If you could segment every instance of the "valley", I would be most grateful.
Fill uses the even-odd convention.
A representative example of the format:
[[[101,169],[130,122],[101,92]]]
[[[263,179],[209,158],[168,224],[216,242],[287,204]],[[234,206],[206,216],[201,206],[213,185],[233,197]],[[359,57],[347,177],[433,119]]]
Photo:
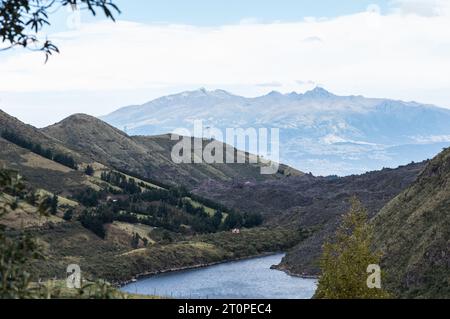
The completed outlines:
[[[150,139],[146,140],[149,149],[104,123],[100,131],[93,130],[103,123],[91,117],[83,116],[72,117],[76,122],[81,118],[88,123],[76,128],[85,135],[76,140],[64,141],[61,131],[54,138],[3,113],[1,119],[9,134],[0,139],[0,161],[6,168],[18,171],[33,195],[32,199],[25,197],[19,200],[19,211],[2,220],[12,237],[23,228],[38,238],[45,251],[46,259],[33,264],[34,273],[39,279],[64,278],[67,265],[74,263],[80,264],[87,278],[102,278],[117,284],[130,280],[136,276],[194,267],[289,249],[306,236],[304,232],[295,232],[279,227],[268,227],[262,224],[262,217],[256,213],[236,211],[190,192],[188,188],[199,180],[190,179],[190,175],[228,180],[239,174],[251,178],[259,176],[258,166],[241,165],[237,168],[221,165],[217,168],[206,165],[199,169],[192,166],[187,173],[184,167],[176,167],[167,159],[150,151],[152,146],[161,153],[168,152]],[[32,208],[39,203],[39,194],[51,196],[56,202],[49,217],[40,217],[32,214]],[[168,174],[183,180],[183,184],[161,178],[161,168],[153,175],[155,164],[145,165],[151,156],[163,158],[168,168]],[[69,167],[55,161],[53,156],[44,157],[39,150],[47,148],[52,151],[57,148],[70,154],[74,164]],[[133,146],[137,154],[135,162],[123,160]],[[25,132],[33,130],[40,139],[28,139]],[[106,147],[116,141],[121,145],[118,149]],[[237,227],[243,227],[239,234],[233,234],[231,230]],[[99,131],[106,135],[103,139],[97,135]],[[156,137],[156,141],[164,141],[164,137]],[[29,206],[29,213],[21,213]],[[272,178],[285,178],[281,174]],[[96,140],[97,144],[88,142]]]
[[[0,301],[25,300],[159,299],[142,303],[145,313],[182,317],[265,316],[286,318],[303,314],[309,305],[316,316],[323,310],[359,314],[338,300],[368,300],[368,309],[389,313],[381,304],[391,299],[450,299],[450,17],[450,0],[298,1],[249,1],[0,0]],[[115,301],[105,306],[117,315],[137,310],[137,306]],[[89,313],[84,306],[69,307],[64,301],[62,312],[49,307],[51,314]],[[13,313],[41,307],[47,302],[38,301],[32,307],[11,305]],[[401,310],[427,309],[420,301]]]
[[[321,247],[326,238],[332,235],[336,229],[342,214],[348,210],[351,196],[357,196],[368,210],[370,218],[375,216],[382,207],[398,195],[399,191],[406,188],[414,182],[427,163],[423,162],[410,164],[396,169],[389,169],[340,178],[330,177],[316,177],[309,175],[293,177],[283,180],[248,184],[242,183],[223,183],[209,182],[196,188],[194,192],[233,208],[251,212],[261,212],[269,225],[282,225],[286,227],[301,227],[312,230],[312,234],[288,253],[279,268],[296,274],[317,275],[319,271],[317,260],[321,252]]]
[[[397,219],[382,217],[391,214],[412,214],[405,205],[392,211],[391,207],[427,176],[446,171],[446,156],[442,155],[436,159],[358,175],[317,177],[281,164],[276,175],[260,175],[260,168],[263,162],[238,164],[174,164],[170,159],[170,151],[173,144],[169,135],[149,136],[130,136],[93,117],[77,114],[45,129],[35,129],[4,113],[0,113],[3,132],[0,142],[0,162],[6,168],[19,172],[34,197],[19,198],[19,209],[1,221],[13,238],[23,228],[38,239],[46,258],[31,265],[37,279],[64,278],[67,264],[80,264],[85,277],[93,280],[101,278],[118,285],[137,277],[193,268],[278,252],[288,252],[276,269],[300,276],[318,276],[318,260],[323,242],[335,231],[341,216],[349,208],[349,199],[356,195],[367,209],[377,230],[377,244],[388,253],[385,262],[389,269],[398,262],[391,256],[401,256],[400,252],[390,253],[394,246],[384,239],[399,236],[389,223]],[[404,280],[429,266],[428,254],[435,250],[440,255],[432,260],[443,268],[433,268],[433,281],[419,276],[415,285],[432,284],[427,296],[445,296],[449,293],[441,286],[445,283],[447,253],[444,249],[448,236],[445,218],[436,217],[435,225],[439,240],[431,234],[423,240],[425,252],[408,249],[420,262],[404,262],[405,270],[390,278],[389,288],[398,296],[421,296],[423,288],[405,288]],[[45,195],[50,197],[51,213],[48,217],[40,217],[31,213]],[[448,196],[439,192],[443,196],[442,213],[446,214]],[[250,154],[235,150],[234,155],[249,158]],[[10,195],[6,192],[2,198],[7,201]],[[414,231],[421,232],[419,224]],[[406,236],[413,236],[409,229]],[[445,178],[438,183],[447,183]]]

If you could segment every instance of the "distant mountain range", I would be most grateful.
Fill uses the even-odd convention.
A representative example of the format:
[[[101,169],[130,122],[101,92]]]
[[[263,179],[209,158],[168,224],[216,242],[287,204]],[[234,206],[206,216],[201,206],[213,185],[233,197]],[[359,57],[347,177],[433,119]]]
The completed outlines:
[[[132,135],[155,135],[168,133],[178,128],[185,128],[192,130],[194,120],[203,120],[204,126],[216,127],[224,131],[227,128],[262,128],[280,128],[281,162],[306,172],[311,172],[316,175],[344,175],[357,174],[386,167],[395,167],[414,161],[421,161],[433,157],[450,144],[450,110],[414,102],[407,102],[358,96],[337,96],[320,87],[302,94],[272,92],[261,97],[249,98],[234,95],[222,90],[208,91],[203,89],[162,97],[142,105],[124,107],[100,119]]]

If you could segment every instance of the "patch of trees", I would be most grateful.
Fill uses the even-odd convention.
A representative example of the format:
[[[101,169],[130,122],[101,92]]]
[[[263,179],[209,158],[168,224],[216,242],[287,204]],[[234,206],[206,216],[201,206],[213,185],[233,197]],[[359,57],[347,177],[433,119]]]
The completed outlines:
[[[229,230],[231,229],[244,227],[245,228],[251,228],[256,227],[261,225],[263,221],[261,214],[253,213],[246,213],[242,214],[234,212],[230,212],[224,220],[222,228],[225,230]]]
[[[95,207],[99,205],[99,201],[105,198],[107,194],[103,191],[99,192],[94,190],[90,188],[86,188],[76,192],[73,196],[74,199],[81,204],[86,207]]]
[[[66,210],[63,216],[63,219],[66,221],[71,221],[73,217],[74,212],[73,209],[69,209],[67,210]]]
[[[220,224],[215,220],[206,212],[204,206],[194,206],[189,199],[181,197],[185,193],[179,193],[175,190],[151,189],[140,194],[134,195],[127,201],[121,201],[125,205],[124,209],[143,215],[149,216],[145,222],[152,226],[165,228],[174,232],[179,232],[182,224],[191,226],[193,231],[197,233],[204,233],[215,232],[220,229]],[[149,206],[143,209],[146,205],[143,203],[157,203]],[[222,220],[222,213],[219,211],[221,218]]]
[[[127,194],[136,194],[141,193],[141,186],[139,186],[133,178],[129,178],[125,175],[117,172],[111,171],[109,172],[102,172],[101,177],[102,180],[120,188]]]
[[[249,228],[260,226],[263,221],[262,215],[257,213],[241,213],[226,208],[219,204],[215,204],[211,201],[207,202],[216,209],[215,213],[211,216],[206,211],[204,205],[193,205],[192,198],[184,197],[187,193],[173,188],[169,190],[159,189],[154,189],[148,190],[138,195],[134,195],[131,200],[133,203],[158,201],[169,205],[174,206],[183,211],[190,216],[189,222],[195,232],[205,233],[244,227]],[[222,223],[223,212],[229,214]],[[198,200],[199,196],[194,198]]]
[[[255,213],[244,213],[243,216],[243,227],[247,228],[251,228],[256,227],[262,225],[263,221],[263,218],[261,214]]]
[[[87,165],[86,169],[85,170],[85,174],[89,176],[93,176],[94,174],[94,170],[92,166],[91,165]]]
[[[192,193],[192,192],[188,191],[184,186],[176,186],[161,182],[161,181],[143,177],[136,173],[122,169],[116,169],[116,170],[122,173],[135,178],[146,182],[163,188],[163,189],[171,191],[173,194],[177,194],[179,198],[180,197],[189,197],[193,200],[203,205],[211,208],[215,210],[219,210],[225,213],[231,212],[231,210],[225,206],[219,203]]]
[[[262,221],[261,215],[235,212],[228,213],[227,217],[223,221],[223,216],[222,212],[218,210],[213,214],[208,214],[203,206],[194,206],[188,199],[184,199],[176,206],[169,204],[155,195],[160,194],[164,199],[165,193],[160,190],[156,190],[151,194],[146,192],[128,197],[127,199],[119,199],[113,202],[111,201],[100,205],[95,208],[88,209],[80,218],[84,227],[92,231],[100,237],[104,238],[103,224],[118,221],[133,224],[141,223],[153,227],[161,228],[174,233],[195,234],[203,234],[229,230],[242,227],[249,228],[255,227],[261,225]],[[149,198],[153,199],[158,198],[159,200],[150,202],[146,201]],[[95,191],[90,190],[88,194],[95,194]]]
[[[192,194],[183,187],[154,188],[143,182],[139,182],[120,172],[110,171],[101,173],[101,179],[121,189],[121,194],[126,196],[119,196],[115,200],[102,203],[101,202],[111,190],[99,192],[89,188],[78,192],[74,197],[78,202],[87,207],[95,207],[103,213],[105,209],[109,212],[110,220],[124,222],[132,224],[140,223],[154,227],[162,228],[174,233],[195,234],[204,234],[230,230],[236,228],[252,228],[262,224],[263,220],[261,214],[237,212],[215,202]],[[92,220],[92,224],[85,222],[90,229],[101,235],[101,228],[98,224],[102,219],[95,218],[95,210],[91,210],[91,214],[82,218]],[[214,213],[210,214],[206,211],[206,207],[214,209]],[[224,220],[224,212],[227,216]]]
[[[140,220],[136,214],[132,213],[124,212],[119,213],[114,215],[115,217],[113,218],[117,221],[123,222],[131,224],[136,224],[140,222]]]
[[[135,178],[146,182],[160,187],[162,188],[169,189],[173,187],[173,186],[151,178],[148,178],[144,177],[137,173],[123,169],[122,169],[115,167],[113,168],[116,170],[122,173]]]
[[[114,214],[106,207],[101,207],[94,209],[88,209],[82,212],[79,218],[79,220],[85,228],[90,230],[99,237],[103,239],[106,237],[106,231],[104,225],[108,223],[112,223],[114,220]]]
[[[183,206],[182,199],[179,194],[170,190],[160,189],[150,189],[145,191],[141,194],[133,196],[134,201],[143,201],[148,202],[161,201],[170,205],[177,206],[181,208]]]
[[[60,153],[55,152],[50,149],[46,148],[39,144],[30,141],[24,138],[13,132],[8,131],[4,131],[1,133],[1,137],[16,145],[26,149],[36,154],[63,165],[72,169],[77,170],[78,166],[75,160],[71,156]]]
[[[169,191],[176,196],[181,198],[188,197],[197,202],[207,207],[209,207],[215,210],[219,210],[225,213],[229,213],[233,211],[225,206],[213,200],[208,199],[193,193],[188,190],[183,186],[176,186],[164,183],[160,181],[149,178],[143,177],[137,173],[129,171],[122,169],[114,168],[118,171],[122,173],[135,178],[146,182],[163,188],[163,191]],[[146,187],[150,190],[153,188]]]
[[[53,161],[54,161],[65,166],[75,170],[79,169],[78,168],[78,166],[74,159],[71,156],[59,153],[58,153],[53,156]]]
[[[147,206],[145,211],[141,211],[140,223],[155,227],[161,228],[177,233],[183,232],[183,228],[182,225],[188,225],[192,224],[191,219],[186,213],[173,206],[168,205],[162,202],[160,202],[155,204]]]
[[[228,214],[223,223],[223,228],[228,230],[231,229],[238,228],[242,227],[243,223],[243,220],[242,215],[241,215],[233,212]]]
[[[215,210],[219,210],[225,213],[230,213],[232,210],[225,206],[219,203],[214,201],[200,196],[192,193],[188,193],[186,196],[190,197],[193,200],[203,205],[211,208]]]

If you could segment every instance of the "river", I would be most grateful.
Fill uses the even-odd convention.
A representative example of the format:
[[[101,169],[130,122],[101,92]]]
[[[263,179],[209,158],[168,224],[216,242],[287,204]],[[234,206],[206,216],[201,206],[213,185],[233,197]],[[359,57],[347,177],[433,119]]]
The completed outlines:
[[[316,289],[317,283],[316,279],[306,279],[290,276],[281,271],[270,269],[272,265],[279,264],[284,255],[278,254],[265,257],[254,258],[240,261],[232,262],[196,269],[162,274],[142,279],[124,286],[121,290],[125,292],[146,295],[155,295],[174,298],[205,299],[311,299]]]

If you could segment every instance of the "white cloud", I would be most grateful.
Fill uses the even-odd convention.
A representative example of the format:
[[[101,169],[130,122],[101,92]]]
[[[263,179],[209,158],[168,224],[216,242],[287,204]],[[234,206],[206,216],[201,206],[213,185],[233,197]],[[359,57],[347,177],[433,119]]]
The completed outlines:
[[[243,95],[254,95],[266,93],[267,87],[260,84],[277,83],[277,90],[287,92],[309,88],[311,83],[318,83],[339,94],[363,94],[369,96],[388,97],[432,103],[450,107],[450,18],[442,9],[439,15],[411,15],[400,12],[381,15],[374,9],[362,13],[330,19],[309,19],[294,23],[275,23],[265,24],[256,22],[218,27],[199,27],[180,25],[147,25],[130,22],[83,24],[80,30],[50,36],[59,46],[62,53],[51,58],[47,65],[43,65],[43,55],[21,51],[1,59],[0,64],[0,91],[10,94],[54,92],[61,94],[68,91],[87,92],[110,92],[110,101],[102,101],[116,108],[117,95],[121,94],[121,102],[129,91],[129,104],[136,103],[133,93],[149,91],[148,98],[154,97],[153,92],[176,91],[180,88],[203,86],[210,88],[226,88]],[[93,103],[80,103],[79,111],[93,113]],[[308,79],[304,84],[300,83],[298,79]]]
[[[412,137],[417,141],[415,142],[425,144],[434,143],[446,143],[450,142],[450,135],[434,135],[430,136],[420,136]]]
[[[398,13],[407,14],[413,14],[425,16],[437,16],[448,15],[450,11],[450,0],[390,0],[394,12]]]

